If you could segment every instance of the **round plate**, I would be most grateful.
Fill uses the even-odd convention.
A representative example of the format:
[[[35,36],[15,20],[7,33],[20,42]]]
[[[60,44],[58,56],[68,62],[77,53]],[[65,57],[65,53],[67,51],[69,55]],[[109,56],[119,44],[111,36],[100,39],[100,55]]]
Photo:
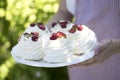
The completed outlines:
[[[83,62],[91,58],[95,55],[94,51],[91,51],[91,52],[83,54],[84,55],[78,55],[80,56],[76,55],[71,55],[73,56],[66,61],[68,62],[60,63],[50,63],[40,60],[42,61],[40,61],[26,60],[16,56],[13,52],[11,52],[13,57],[16,61],[16,62],[27,65],[31,66],[40,67],[46,67],[50,68],[61,67],[67,66],[79,63]]]

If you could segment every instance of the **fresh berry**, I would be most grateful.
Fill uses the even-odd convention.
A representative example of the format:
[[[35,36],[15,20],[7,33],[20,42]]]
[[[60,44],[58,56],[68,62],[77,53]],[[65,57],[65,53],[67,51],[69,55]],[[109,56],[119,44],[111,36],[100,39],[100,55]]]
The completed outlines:
[[[31,32],[31,34],[35,36],[39,36],[39,33],[37,32]]]
[[[54,22],[51,24],[52,26],[53,27],[58,23]]]
[[[57,34],[58,38],[62,38],[62,37],[66,38],[66,34],[65,34],[62,32],[58,31]]]
[[[36,42],[38,40],[38,36],[32,36],[32,41]]]
[[[58,37],[56,33],[52,33],[51,38],[50,36],[50,40],[56,40]]]
[[[32,35],[28,33],[24,33],[24,37],[30,38],[29,37]]]
[[[78,25],[77,27],[78,31],[82,31],[83,29],[82,25]]]
[[[38,26],[40,29],[45,30],[45,26],[42,24],[38,24]]]
[[[34,27],[36,24],[35,23],[31,23],[30,26],[30,27]]]
[[[62,28],[66,28],[68,22],[66,21],[62,22],[59,22],[59,24],[60,24]]]

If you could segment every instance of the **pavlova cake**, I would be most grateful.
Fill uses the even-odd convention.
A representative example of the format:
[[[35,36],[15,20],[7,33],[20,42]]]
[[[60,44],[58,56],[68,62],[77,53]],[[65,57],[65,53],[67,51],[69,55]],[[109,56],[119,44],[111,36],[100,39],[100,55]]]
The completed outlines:
[[[54,32],[60,31],[65,33],[67,37],[70,42],[72,49],[72,53],[75,54],[81,55],[82,54],[89,52],[95,48],[98,44],[98,43],[95,33],[90,29],[86,26],[84,25],[76,25],[68,21],[66,21],[62,20],[62,21],[52,23],[52,26],[51,31]]]
[[[13,47],[12,52],[13,53],[18,57],[23,58],[21,59],[32,60],[40,60],[44,62],[51,63],[61,63],[68,62],[68,60],[72,59],[73,56],[80,56],[93,50],[97,45],[98,44],[96,36],[94,32],[86,26],[84,25],[76,25],[68,21],[60,20],[62,21],[55,22],[50,25],[52,25],[51,32],[48,31],[47,27],[46,27],[41,23],[36,23],[30,24],[30,25],[21,36],[19,42],[18,40],[18,44]]]
[[[34,23],[30,24],[30,25],[21,36],[19,40],[17,45],[13,47],[12,52],[13,53],[18,57],[25,59],[32,60],[40,60],[42,59],[44,55],[44,51],[45,47],[46,39],[43,38],[46,38],[46,35],[49,34],[49,33],[46,27],[41,23]]]
[[[62,62],[66,62],[66,61],[70,59],[68,58],[70,58],[72,54],[71,49],[71,45],[65,33],[59,31],[55,33],[53,33],[49,36],[48,43],[48,44],[45,49],[44,61],[49,62],[58,62],[56,63]]]

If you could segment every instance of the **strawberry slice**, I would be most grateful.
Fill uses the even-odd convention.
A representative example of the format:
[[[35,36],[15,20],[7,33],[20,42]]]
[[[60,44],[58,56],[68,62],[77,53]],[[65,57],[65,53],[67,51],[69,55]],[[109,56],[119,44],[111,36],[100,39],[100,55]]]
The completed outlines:
[[[66,34],[62,32],[58,31],[57,34],[58,38],[62,38],[62,37],[66,38]]]

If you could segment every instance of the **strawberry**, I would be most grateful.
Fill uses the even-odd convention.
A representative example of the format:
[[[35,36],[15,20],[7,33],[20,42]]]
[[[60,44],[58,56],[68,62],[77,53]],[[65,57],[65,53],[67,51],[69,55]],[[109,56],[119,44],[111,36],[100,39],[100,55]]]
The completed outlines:
[[[64,37],[65,38],[66,38],[66,34],[65,34],[62,32],[58,31],[57,33],[57,37],[60,38]]]
[[[82,31],[83,29],[82,25],[78,25],[77,27],[78,31]]]
[[[52,33],[51,38],[50,36],[50,40],[56,40],[58,38],[56,33]]]
[[[30,26],[30,27],[34,27],[36,24],[35,23],[31,23]]]
[[[32,36],[32,41],[36,42],[38,40],[38,36]]]
[[[39,33],[37,32],[31,32],[31,34],[35,36],[39,36]]]

